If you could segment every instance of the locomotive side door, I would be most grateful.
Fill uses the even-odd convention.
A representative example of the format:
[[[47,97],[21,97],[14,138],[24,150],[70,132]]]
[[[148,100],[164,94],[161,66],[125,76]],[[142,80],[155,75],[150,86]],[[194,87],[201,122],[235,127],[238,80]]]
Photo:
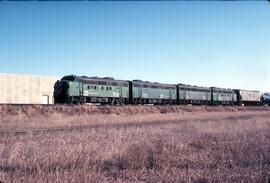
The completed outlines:
[[[119,98],[123,97],[122,96],[122,87],[120,85],[118,88]]]
[[[187,100],[188,98],[187,93],[187,89],[185,87],[183,90],[183,100]]]
[[[139,87],[138,90],[138,95],[139,93],[138,98],[143,98],[143,92],[142,87]]]
[[[79,82],[79,96],[83,96],[83,83],[81,82]]]

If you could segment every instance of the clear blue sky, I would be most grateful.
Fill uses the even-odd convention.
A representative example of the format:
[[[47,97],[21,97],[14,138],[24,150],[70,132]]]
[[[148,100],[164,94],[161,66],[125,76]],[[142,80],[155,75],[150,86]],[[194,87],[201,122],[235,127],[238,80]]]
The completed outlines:
[[[204,2],[0,2],[0,72],[55,76],[62,76],[68,74],[95,76],[109,76],[121,79],[138,79],[168,83],[182,83],[198,85],[236,88],[255,89],[266,91],[270,91],[270,3],[261,1],[239,2],[209,2]]]

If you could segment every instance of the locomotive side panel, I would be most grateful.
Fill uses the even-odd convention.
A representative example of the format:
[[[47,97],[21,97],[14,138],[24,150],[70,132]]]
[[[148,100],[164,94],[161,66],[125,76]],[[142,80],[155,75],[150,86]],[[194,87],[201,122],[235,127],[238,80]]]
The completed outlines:
[[[191,86],[180,84],[179,86],[178,84],[179,99],[179,103],[182,104],[209,104],[211,99],[211,93],[210,88],[202,87]]]
[[[176,86],[174,85],[168,85],[156,83],[145,82],[141,81],[139,82],[133,81],[132,84],[132,97],[133,103],[138,104],[144,104],[150,103],[148,104],[154,103],[152,104],[159,103],[176,103],[177,96],[176,91]]]
[[[88,84],[84,84],[83,87],[83,96],[90,97],[117,97],[128,98],[129,96],[129,90],[128,86],[122,86],[104,85]]]
[[[211,100],[212,105],[232,105],[236,103],[236,95],[234,91],[230,89],[226,89],[211,87],[211,94],[212,102]]]

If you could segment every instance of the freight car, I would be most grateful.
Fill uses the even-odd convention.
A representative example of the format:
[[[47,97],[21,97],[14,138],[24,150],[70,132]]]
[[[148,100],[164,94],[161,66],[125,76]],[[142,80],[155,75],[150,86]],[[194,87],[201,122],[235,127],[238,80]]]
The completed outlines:
[[[70,75],[64,77],[59,81],[57,81],[54,87],[54,95],[55,103],[71,103],[75,104],[80,103],[98,103],[119,104],[124,104],[128,103],[129,99],[129,81],[117,80],[110,78],[106,77],[106,78],[91,77]]]
[[[176,85],[168,84],[163,84],[155,82],[151,82],[138,80],[134,80],[130,82],[130,95],[131,103],[134,104],[176,104],[177,100],[177,96]]]
[[[209,105],[211,102],[211,89],[206,87],[190,86],[191,85],[179,84],[178,83],[177,88],[178,88],[179,104],[186,104]]]
[[[257,91],[245,90],[240,89],[236,89],[234,90],[237,95],[237,101],[238,105],[259,105],[263,104],[261,102],[261,92]]]
[[[263,95],[262,93],[261,100],[263,105],[268,105],[269,107],[270,103],[270,93],[264,93]]]
[[[225,89],[221,88],[211,87],[211,104],[214,105],[233,105],[237,103],[237,97],[235,91],[231,89]]]

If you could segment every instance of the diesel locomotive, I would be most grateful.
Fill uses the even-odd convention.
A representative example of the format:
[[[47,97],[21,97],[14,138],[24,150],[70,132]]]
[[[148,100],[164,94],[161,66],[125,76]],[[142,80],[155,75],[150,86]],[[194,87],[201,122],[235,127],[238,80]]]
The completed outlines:
[[[130,81],[122,80],[117,80],[113,78],[107,77],[102,78],[71,75],[68,75],[57,81],[54,86],[54,102],[57,103],[78,104],[91,103],[95,103],[115,105],[136,104],[180,104],[185,105],[189,104],[198,105],[261,105],[263,104],[270,105],[270,94],[262,94],[258,91],[243,90],[237,89],[228,89],[213,87],[201,87],[182,84],[165,84],[161,83],[137,80]]]

